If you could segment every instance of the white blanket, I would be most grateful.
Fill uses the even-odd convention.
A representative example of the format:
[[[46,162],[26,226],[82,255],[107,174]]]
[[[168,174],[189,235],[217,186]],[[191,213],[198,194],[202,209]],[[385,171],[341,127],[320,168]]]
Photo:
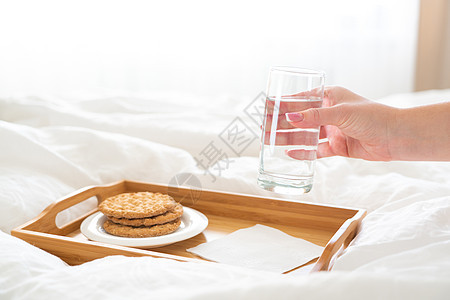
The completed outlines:
[[[182,263],[164,259],[146,258],[108,257],[74,267],[68,266],[58,258],[9,235],[10,230],[33,218],[49,204],[81,187],[127,179],[167,184],[175,175],[184,172],[194,173],[200,180],[203,188],[261,195],[271,195],[256,186],[258,139],[253,139],[259,127],[243,111],[252,98],[245,101],[225,99],[215,101],[170,95],[115,95],[97,95],[78,100],[49,97],[0,97],[0,295],[0,299],[54,299],[141,298],[250,299],[296,298],[317,299],[448,299],[450,290],[450,162],[371,162],[337,157],[318,160],[314,187],[310,194],[297,198],[302,201],[366,208],[370,214],[365,218],[360,234],[343,255],[338,259],[332,272],[307,275],[301,272],[288,275],[281,275],[216,264]],[[250,129],[244,134],[252,143],[237,156],[220,137],[237,115]],[[408,106],[450,100],[450,90],[391,96],[381,100],[393,106]],[[201,153],[211,142],[230,158],[231,162],[219,171],[206,172],[196,165]]]

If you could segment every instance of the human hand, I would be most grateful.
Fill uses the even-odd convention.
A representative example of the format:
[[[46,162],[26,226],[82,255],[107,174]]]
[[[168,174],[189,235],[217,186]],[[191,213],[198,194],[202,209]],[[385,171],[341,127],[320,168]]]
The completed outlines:
[[[292,126],[300,128],[316,128],[320,126],[320,132],[319,136],[322,140],[327,137],[328,141],[319,144],[317,150],[317,157],[320,158],[338,155],[347,157],[358,158],[375,161],[388,161],[393,159],[389,148],[391,131],[395,124],[397,109],[370,101],[342,87],[327,87],[324,92],[324,99],[322,108],[312,108],[294,113],[286,113],[286,119]],[[297,159],[305,159],[305,154],[303,150],[291,150],[286,153],[291,157]]]

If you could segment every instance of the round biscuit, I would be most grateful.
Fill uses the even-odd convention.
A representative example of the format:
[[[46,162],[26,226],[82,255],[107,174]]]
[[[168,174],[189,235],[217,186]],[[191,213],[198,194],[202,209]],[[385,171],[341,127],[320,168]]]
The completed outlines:
[[[147,192],[139,192],[135,193],[124,193],[110,197],[101,202],[98,209],[104,214],[110,217],[134,219],[132,218],[147,218],[163,214],[174,208],[177,203],[173,198],[166,194]]]
[[[132,219],[124,218],[117,218],[112,216],[108,216],[108,219],[115,223],[125,225],[138,227],[139,226],[150,226],[159,224],[163,224],[174,220],[181,217],[183,213],[183,208],[181,204],[177,203],[173,209],[163,214],[147,218],[136,218]]]
[[[125,225],[117,224],[107,219],[103,225],[104,230],[108,233],[114,235],[124,237],[138,238],[153,237],[165,235],[173,232],[178,229],[181,223],[181,219],[179,218],[175,220],[164,224],[155,225],[147,227],[147,226],[134,227]]]

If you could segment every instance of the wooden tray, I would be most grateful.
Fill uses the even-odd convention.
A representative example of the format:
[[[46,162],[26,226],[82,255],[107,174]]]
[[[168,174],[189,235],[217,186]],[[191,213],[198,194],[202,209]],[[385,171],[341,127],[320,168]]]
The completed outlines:
[[[293,236],[301,238],[321,246],[325,246],[324,251],[319,258],[304,265],[310,265],[312,271],[327,271],[331,269],[335,259],[348,245],[357,233],[362,219],[366,214],[365,210],[296,202],[273,198],[258,197],[240,194],[220,192],[179,187],[171,187],[155,184],[131,181],[123,181],[101,186],[93,186],[82,189],[48,206],[39,216],[25,224],[13,230],[12,235],[20,238],[42,249],[59,257],[71,265],[79,264],[110,255],[141,256],[163,257],[180,261],[199,261],[207,263],[213,263],[202,259],[186,251],[186,249],[228,234],[239,229],[261,224],[273,227]],[[167,193],[183,205],[197,210],[208,216],[209,224],[205,231],[190,239],[162,247],[146,250],[91,241],[84,237],[80,230],[80,225],[85,218],[98,211],[95,209],[61,227],[56,226],[55,218],[59,213],[92,197],[96,197],[99,203],[108,197],[126,192],[138,192],[145,191]]]

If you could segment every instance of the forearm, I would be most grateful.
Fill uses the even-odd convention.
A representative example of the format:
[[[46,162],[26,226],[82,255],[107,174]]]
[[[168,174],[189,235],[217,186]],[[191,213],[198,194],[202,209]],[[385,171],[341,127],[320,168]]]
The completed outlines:
[[[412,160],[435,161],[450,161],[450,102],[417,107],[404,109],[397,109],[396,116],[389,134],[389,150],[393,160]]]

